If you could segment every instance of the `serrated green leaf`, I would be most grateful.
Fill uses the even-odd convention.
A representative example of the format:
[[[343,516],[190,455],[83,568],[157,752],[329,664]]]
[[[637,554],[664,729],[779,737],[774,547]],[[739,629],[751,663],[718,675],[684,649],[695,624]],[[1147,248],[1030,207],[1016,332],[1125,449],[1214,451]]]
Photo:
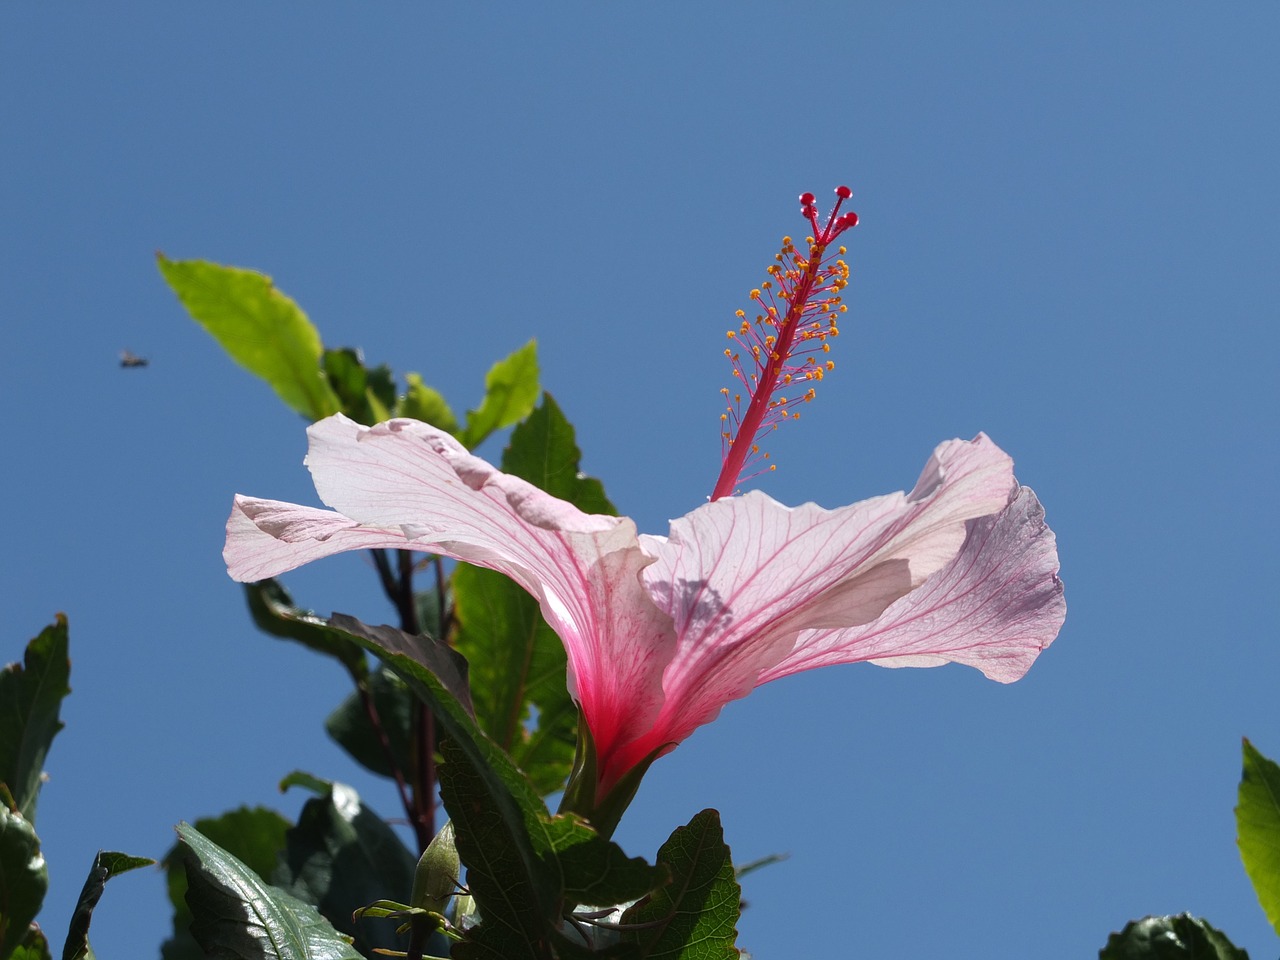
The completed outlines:
[[[34,826],[38,795],[45,761],[52,739],[64,727],[59,718],[61,700],[70,693],[67,619],[59,613],[56,621],[28,643],[22,664],[13,663],[0,670],[0,783],[4,784],[27,822]]]
[[[1168,916],[1151,916],[1129,923],[1121,932],[1111,934],[1106,945],[1099,953],[1099,960],[1248,960],[1247,953],[1231,944],[1225,936],[1202,919],[1185,914]]]
[[[187,900],[192,912],[191,934],[209,956],[249,960],[361,960],[361,954],[311,906],[284,891],[264,883],[254,871],[185,822],[176,828],[185,846],[184,856],[188,881]]]
[[[194,825],[205,837],[239,859],[265,881],[271,877],[285,845],[285,835],[292,823],[276,811],[261,807],[252,808],[242,807],[215,818],[201,818]],[[204,960],[204,953],[190,933],[191,913],[186,901],[187,881],[183,860],[183,846],[177,842],[162,861],[167,871],[168,895],[174,910],[174,935],[161,946],[162,960]]]
[[[20,814],[0,805],[0,960],[5,960],[27,940],[29,926],[39,911],[48,888],[47,868],[40,850],[39,840],[31,823]]]
[[[605,906],[624,903],[638,899],[665,884],[671,876],[665,867],[651,865],[642,858],[629,858],[618,845],[602,838],[590,825],[573,815],[559,815],[547,820],[547,832],[554,855],[559,864],[564,894],[569,903]]]
[[[718,813],[714,810],[705,810],[695,816],[687,826],[678,828],[658,852],[658,864],[667,868],[672,878],[670,883],[628,909],[623,916],[623,924],[637,924],[639,928],[624,932],[623,940],[638,945],[641,957],[658,957],[682,960],[737,960],[736,925],[740,910],[740,887],[736,881],[729,849],[724,842]]]
[[[392,925],[356,924],[352,919],[353,911],[378,899],[406,900],[411,892],[416,860],[384,820],[365,806],[353,787],[334,782],[326,795],[306,801],[297,823],[286,835],[286,849],[273,878],[277,885],[320,910],[338,930],[354,937],[357,949],[367,955],[375,948],[404,949]]]
[[[321,361],[323,347],[318,332],[295,302],[274,287],[270,277],[258,272],[196,260],[178,261],[156,256],[161,273],[194,319],[203,326],[235,361],[266,381],[289,407],[314,421],[340,411],[340,402],[323,373]]]
[[[28,928],[27,935],[11,956],[11,960],[51,960],[51,955],[47,939],[37,924],[31,924]]]
[[[405,378],[408,390],[396,406],[396,415],[419,420],[452,434],[458,434],[459,425],[455,415],[441,394],[424,383],[417,373],[406,373]]]
[[[599,479],[583,475],[580,470],[581,452],[577,445],[575,431],[550,393],[543,393],[541,404],[512,431],[510,441],[502,456],[501,465],[503,471],[521,477],[543,490],[574,505],[584,512],[614,516],[618,512],[606,495]]]
[[[512,425],[524,418],[533,410],[539,392],[536,341],[531,341],[494,365],[485,377],[485,395],[477,410],[468,411],[466,426],[457,438],[469,449],[473,449],[496,430]]]
[[[535,851],[520,809],[509,809],[493,795],[493,789],[456,741],[448,738],[440,744],[444,762],[438,769],[442,801],[454,824],[457,850],[467,867],[466,885],[479,907],[483,922],[471,931],[467,941],[456,945],[452,954],[460,960],[501,957],[505,960],[540,960],[549,956],[555,895],[553,874]]]
[[[1264,912],[1276,931],[1280,934],[1280,766],[1264,756],[1246,738],[1243,742],[1243,771],[1238,790],[1238,804],[1235,810],[1240,851],[1244,865]]]
[[[410,770],[410,747],[413,710],[416,700],[402,680],[391,671],[383,669],[372,672],[368,677],[366,690],[387,739],[385,748],[367,712],[360,692],[353,692],[330,714],[325,723],[326,732],[354,759],[367,769],[385,777],[393,776],[392,760],[400,771]]]
[[[252,619],[259,628],[270,635],[295,641],[312,650],[339,660],[356,679],[367,676],[368,667],[366,657],[362,649],[341,632],[332,631],[325,620],[308,611],[295,606],[289,593],[277,580],[269,579],[243,585]]]
[[[155,865],[155,861],[149,858],[135,857],[116,852],[99,851],[94,860],[68,926],[68,931],[61,960],[92,960],[93,954],[88,941],[88,934],[93,911],[101,898],[108,880],[122,873],[145,866]]]

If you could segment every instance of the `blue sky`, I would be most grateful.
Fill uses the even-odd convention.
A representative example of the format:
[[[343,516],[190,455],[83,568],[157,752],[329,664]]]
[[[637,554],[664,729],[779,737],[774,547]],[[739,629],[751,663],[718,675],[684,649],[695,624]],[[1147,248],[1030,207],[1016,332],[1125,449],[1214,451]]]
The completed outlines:
[[[353,783],[377,810],[395,814],[392,790],[364,776],[323,736],[322,720],[345,693],[339,671],[296,648],[256,635],[221,562],[222,527],[234,492],[312,503],[302,423],[187,319],[154,268],[153,251],[261,269],[307,310],[330,346],[360,345],[369,361],[420,372],[459,408],[475,405],[489,364],[536,336],[546,385],[576,425],[586,463],[621,509],[652,533],[704,500],[717,474],[723,331],[787,233],[804,234],[794,197],[849,183],[862,223],[848,239],[853,274],[834,376],[772,447],[779,469],[762,487],[781,501],[835,506],[911,485],[936,442],[986,431],[1011,454],[1057,530],[1069,611],[1065,630],[1022,682],[1001,687],[964,668],[889,671],[863,665],[812,672],[758,689],[653,767],[618,836],[631,853],[651,856],[671,829],[712,805],[740,862],[783,850],[791,859],[749,878],[740,941],[758,956],[1091,956],[1130,917],[1187,910],[1207,917],[1258,958],[1278,949],[1237,858],[1233,817],[1241,735],[1280,756],[1276,622],[1277,318],[1280,222],[1274,4],[1086,3],[1050,10],[1015,3],[791,6],[750,3],[693,5],[191,7],[138,2],[125,8],[7,6],[0,14],[0,397],[12,422],[0,487],[9,513],[1,570],[6,661],[60,609],[70,616],[74,675],[37,822],[54,883],[42,921],[57,944],[95,850],[160,856],[177,822],[256,802],[296,813],[302,797],[276,794],[275,782],[294,767]],[[147,956],[170,928],[161,876],[139,872],[112,882],[92,928],[99,957]],[[392,618],[364,561],[349,555],[286,577],[299,601],[381,623]],[[151,358],[147,369],[119,369],[123,347]]]

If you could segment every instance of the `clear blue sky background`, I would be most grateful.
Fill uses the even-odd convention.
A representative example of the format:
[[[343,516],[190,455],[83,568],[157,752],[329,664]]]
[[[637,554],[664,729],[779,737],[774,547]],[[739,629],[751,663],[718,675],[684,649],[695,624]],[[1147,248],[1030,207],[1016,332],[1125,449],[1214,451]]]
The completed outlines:
[[[1130,917],[1187,910],[1206,916],[1259,959],[1278,950],[1237,858],[1233,817],[1241,735],[1280,756],[1276,613],[1278,135],[1280,6],[1258,3],[901,4],[874,14],[841,4],[742,4],[524,5],[6,5],[0,16],[0,397],[9,420],[0,488],[8,515],[0,569],[6,661],[60,609],[70,616],[74,675],[37,822],[54,882],[43,920],[56,944],[96,849],[160,856],[177,822],[256,802],[295,814],[303,797],[275,793],[277,779],[295,767],[354,783],[380,812],[396,813],[392,790],[360,773],[324,735],[320,724],[346,688],[330,663],[256,634],[220,560],[223,524],[235,491],[312,503],[301,422],[189,321],[156,272],[151,252],[261,268],[308,310],[330,346],[361,345],[369,361],[420,372],[460,409],[474,404],[491,361],[537,336],[545,383],[577,426],[587,468],[643,530],[657,532],[706,498],[717,470],[723,331],[787,233],[804,234],[794,197],[849,182],[862,223],[850,238],[853,281],[836,374],[772,449],[781,468],[763,487],[781,501],[838,505],[911,485],[936,442],[986,431],[1013,455],[1058,534],[1069,609],[1065,631],[1024,680],[1006,688],[963,668],[888,671],[865,665],[814,672],[759,689],[654,767],[618,836],[631,852],[651,856],[670,830],[707,805],[719,808],[737,860],[786,850],[791,859],[749,878],[740,942],[761,957],[1089,957]],[[159,873],[113,880],[93,924],[100,958],[149,957],[171,923]],[[298,600],[379,623],[392,617],[363,558],[348,555],[287,577]],[[148,369],[120,370],[122,347],[151,358]]]

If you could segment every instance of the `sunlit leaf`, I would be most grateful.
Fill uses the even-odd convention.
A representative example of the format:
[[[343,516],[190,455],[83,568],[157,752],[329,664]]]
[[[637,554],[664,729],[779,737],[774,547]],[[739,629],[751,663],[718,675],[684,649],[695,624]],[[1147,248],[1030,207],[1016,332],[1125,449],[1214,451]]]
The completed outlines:
[[[11,956],[11,960],[51,960],[51,955],[47,939],[37,924],[31,924],[28,928],[27,935]]]
[[[19,810],[29,824],[34,824],[38,795],[46,757],[53,738],[64,727],[59,718],[61,700],[70,693],[67,620],[60,613],[55,621],[27,644],[23,662],[10,664],[0,671],[0,782],[7,787]]]
[[[417,373],[406,373],[407,392],[400,400],[396,408],[396,415],[416,419],[430,424],[451,434],[457,434],[459,426],[456,416],[439,392],[425,384]]]
[[[1243,772],[1239,787],[1236,814],[1239,847],[1244,864],[1264,912],[1275,929],[1280,933],[1280,766],[1264,756],[1245,738],[1243,742]]]
[[[496,430],[513,425],[528,415],[533,409],[539,394],[538,369],[535,341],[531,341],[504,359],[495,363],[486,376],[484,398],[476,410],[468,411],[466,425],[457,438],[469,449],[473,449]]]
[[[671,872],[671,883],[633,905],[623,916],[623,924],[637,925],[635,929],[625,932],[623,940],[639,945],[641,957],[678,958],[684,960],[737,960],[736,925],[740,910],[740,888],[735,877],[729,849],[724,842],[718,812],[704,809],[686,826],[677,829],[659,851],[657,861]]]
[[[185,847],[188,887],[186,898],[192,914],[191,934],[209,956],[249,960],[361,960],[361,954],[310,905],[284,891],[263,882],[256,872],[204,836],[185,822],[177,828]]]
[[[341,405],[322,368],[322,344],[318,332],[295,302],[274,287],[270,277],[258,272],[196,260],[176,261],[157,255],[159,269],[186,309],[219,343],[230,356],[248,370],[266,381],[288,406],[314,421],[339,411]]]

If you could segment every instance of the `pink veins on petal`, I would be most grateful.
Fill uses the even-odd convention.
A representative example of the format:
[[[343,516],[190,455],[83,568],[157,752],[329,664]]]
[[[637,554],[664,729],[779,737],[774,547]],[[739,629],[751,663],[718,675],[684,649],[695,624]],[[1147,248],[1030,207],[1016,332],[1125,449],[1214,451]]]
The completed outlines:
[[[887,665],[929,666],[949,661],[970,664],[1000,682],[1018,679],[1057,634],[1065,613],[1054,538],[1031,491],[1016,485],[1010,458],[985,436],[938,445],[913,489],[829,510],[810,504],[790,508],[757,491],[707,502],[671,524],[668,537],[639,535],[630,519],[590,515],[471,455],[451,435],[407,418],[365,428],[338,414],[310,427],[307,464],[328,510],[238,496],[229,519],[224,557],[235,580],[269,578],[321,557],[368,547],[391,547],[439,554],[503,572],[532,594],[568,652],[568,685],[596,742],[599,798],[650,754],[666,752],[760,683],[812,667],[865,660]]]
[[[783,238],[782,249],[768,269],[771,278],[749,295],[760,311],[749,321],[744,310],[737,310],[738,327],[726,333],[734,345],[725,350],[735,379],[748,396],[746,411],[742,411],[743,393],[722,388],[728,407],[722,416],[723,466],[710,499],[715,500],[733,493],[740,482],[774,466],[762,466],[770,455],[759,450],[761,437],[788,419],[799,419],[798,405],[815,398],[814,384],[834,369],[834,362],[824,357],[831,351],[827,339],[838,336],[837,318],[847,310],[840,293],[848,284],[849,268],[842,258],[847,251],[842,245],[829,255],[830,243],[859,221],[855,213],[840,214],[840,207],[853,193],[847,186],[836,187],[837,200],[825,223],[821,227],[813,193],[800,195],[801,211],[814,231],[806,240],[807,252],[801,254],[790,236]],[[759,465],[761,469],[744,478],[744,470]]]

